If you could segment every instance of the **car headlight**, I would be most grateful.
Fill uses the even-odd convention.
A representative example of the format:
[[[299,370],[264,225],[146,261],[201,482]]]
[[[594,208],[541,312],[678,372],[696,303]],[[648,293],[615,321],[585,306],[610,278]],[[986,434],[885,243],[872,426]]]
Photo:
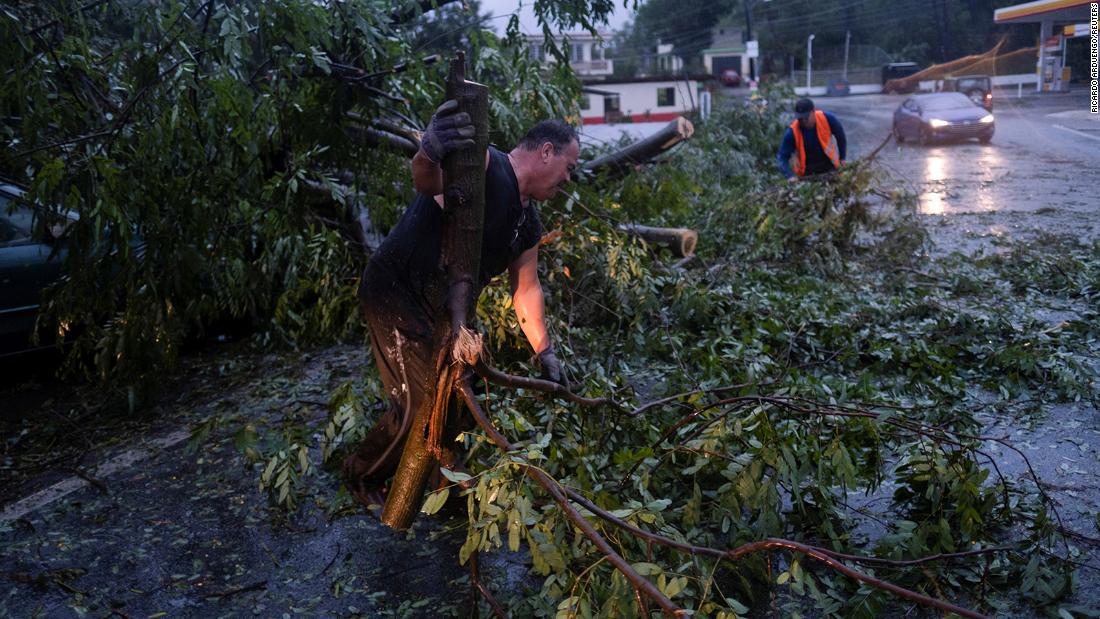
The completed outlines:
[[[988,114],[983,117],[980,120],[981,123],[993,123],[994,121],[994,117],[992,114]]]
[[[947,126],[950,124],[949,122],[944,120],[938,119],[931,119],[929,122],[930,126],[934,128],[939,128]]]

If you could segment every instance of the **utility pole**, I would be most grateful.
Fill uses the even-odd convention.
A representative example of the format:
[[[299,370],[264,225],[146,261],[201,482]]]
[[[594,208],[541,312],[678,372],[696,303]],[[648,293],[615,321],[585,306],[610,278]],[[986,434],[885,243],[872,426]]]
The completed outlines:
[[[844,57],[843,79],[847,82],[848,74],[849,49],[851,36],[850,30],[846,32],[845,50]]]
[[[753,31],[753,16],[752,11],[757,0],[744,0],[746,25],[745,34],[745,42],[747,47],[747,42],[754,40]],[[749,57],[749,67],[750,79],[754,81],[757,79],[756,68],[756,57]],[[770,0],[761,0],[765,2]]]
[[[809,34],[807,42],[807,57],[806,80],[806,86],[808,92],[811,87],[812,63],[812,43],[815,37],[815,34]],[[809,94],[807,91],[807,97]]]

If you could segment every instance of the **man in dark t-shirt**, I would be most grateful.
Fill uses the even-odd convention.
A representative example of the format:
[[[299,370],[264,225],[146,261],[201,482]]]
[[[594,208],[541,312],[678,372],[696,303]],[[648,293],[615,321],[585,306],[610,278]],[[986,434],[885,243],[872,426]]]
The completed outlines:
[[[389,408],[344,464],[344,481],[361,503],[381,504],[383,483],[396,471],[413,415],[425,397],[434,392],[436,375],[432,353],[432,336],[437,316],[446,316],[447,281],[439,262],[444,228],[441,161],[447,153],[473,146],[474,129],[467,113],[456,113],[457,103],[448,100],[435,113],[412,163],[413,182],[418,194],[371,259],[363,275],[358,297],[369,327],[373,354],[390,401]],[[538,247],[543,231],[534,201],[551,199],[576,167],[580,145],[575,130],[562,120],[547,120],[534,125],[510,153],[489,146],[486,156],[485,210],[480,270],[474,298],[494,276],[508,269],[514,309],[525,336],[538,356],[543,378],[564,384],[561,365],[549,340],[544,319],[544,299],[537,271]],[[449,415],[442,442],[446,452],[457,433],[472,426],[468,415]]]

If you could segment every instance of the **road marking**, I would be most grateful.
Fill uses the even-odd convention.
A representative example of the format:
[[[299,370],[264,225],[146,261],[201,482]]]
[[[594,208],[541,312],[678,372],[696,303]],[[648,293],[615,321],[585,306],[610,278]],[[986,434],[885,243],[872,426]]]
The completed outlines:
[[[1070,132],[1089,139],[1100,141],[1100,137],[1092,135],[1076,130],[1057,124],[1053,124],[1052,126],[1059,129]]]
[[[58,482],[11,504],[0,513],[0,524],[5,524],[24,517],[29,513],[52,503],[90,484],[86,480],[74,476]],[[168,435],[151,441],[151,447],[146,449],[130,449],[98,466],[90,476],[101,479],[125,469],[153,455],[154,450],[165,449],[186,440],[191,434],[187,431],[178,430]]]

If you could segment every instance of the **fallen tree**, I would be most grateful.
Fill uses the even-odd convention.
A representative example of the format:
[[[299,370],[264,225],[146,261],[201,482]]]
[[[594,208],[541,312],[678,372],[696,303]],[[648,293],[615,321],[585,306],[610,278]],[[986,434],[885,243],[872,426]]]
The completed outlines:
[[[435,390],[413,414],[412,428],[382,514],[382,523],[399,530],[409,527],[420,504],[429,471],[439,466],[440,440],[452,398],[459,397],[484,432],[505,453],[517,449],[492,425],[473,392],[470,375],[474,370],[490,383],[555,394],[576,404],[611,407],[625,414],[623,407],[610,400],[588,400],[572,394],[567,388],[548,381],[509,376],[492,368],[483,357],[481,336],[471,330],[470,320],[475,304],[473,280],[478,271],[483,221],[484,152],[487,145],[486,91],[482,86],[464,81],[464,56],[460,54],[452,61],[447,83],[447,98],[459,101],[459,109],[470,114],[477,129],[475,148],[449,155],[444,161],[445,219],[441,260],[448,277],[448,300],[436,318],[433,336],[437,375]],[[569,520],[634,588],[640,615],[648,615],[648,602],[653,602],[668,616],[686,616],[686,610],[672,601],[671,596],[642,575],[585,517],[573,502],[620,530],[652,544],[665,546],[695,556],[708,556],[735,562],[752,553],[778,548],[800,552],[845,575],[920,604],[972,618],[980,618],[984,615],[870,576],[843,564],[832,551],[784,539],[770,539],[747,544],[730,551],[696,546],[639,528],[562,486],[538,468],[514,457],[512,462],[523,467],[525,473],[548,493]],[[718,416],[712,416],[688,441],[740,408],[726,405],[766,402],[768,397],[744,397],[718,400],[692,412],[666,431],[651,452],[682,427],[700,419],[701,413],[725,407]],[[471,586],[488,600],[497,616],[507,616],[477,574],[477,547],[465,551],[464,560],[473,557]],[[899,427],[949,442],[958,442],[937,429],[896,422]],[[691,247],[680,247],[689,255],[694,245],[694,236],[643,231],[651,237],[684,241],[690,237]],[[778,400],[797,412],[813,413],[801,401]],[[842,410],[826,410],[820,415],[829,417],[859,414]],[[641,406],[632,416],[662,403]],[[712,393],[720,393],[732,388],[719,388]],[[857,561],[866,558],[843,555]],[[626,474],[633,476],[637,465]]]
[[[881,255],[913,256],[904,228],[888,230],[890,243],[853,247],[846,229],[827,235],[830,212],[871,195],[900,198],[897,188],[867,185],[863,171],[842,172],[826,190],[790,186],[765,195],[774,140],[785,125],[768,109],[716,111],[721,130],[703,132],[664,156],[676,165],[620,165],[643,177],[627,201],[616,183],[579,183],[576,190],[588,216],[552,200],[542,212],[564,232],[544,258],[552,326],[590,398],[551,387],[555,400],[529,397],[539,382],[500,375],[482,400],[514,451],[504,453],[481,432],[462,437],[473,453],[468,538],[460,557],[527,540],[534,570],[546,578],[540,595],[508,600],[514,616],[619,609],[630,615],[649,605],[742,614],[738,600],[758,607],[813,604],[824,614],[874,614],[888,605],[879,594],[831,573],[802,571],[800,562],[825,548],[839,563],[874,565],[899,586],[992,611],[988,596],[1009,593],[1049,609],[1071,585],[1050,533],[1053,514],[1011,478],[1000,484],[959,428],[975,423],[965,393],[973,387],[1008,398],[1089,398],[1087,374],[1073,365],[1075,329],[1033,337],[1026,322],[959,308],[963,291],[1069,290],[1075,300],[1096,276],[1078,261],[1006,260],[996,287],[989,261],[955,263],[941,272],[927,262],[882,261]],[[356,0],[326,12],[315,2],[199,4],[101,3],[76,16],[42,3],[22,3],[0,17],[0,47],[13,64],[0,87],[3,173],[31,185],[36,200],[81,212],[70,239],[70,279],[49,297],[48,324],[90,323],[73,350],[77,359],[94,359],[96,376],[161,377],[191,329],[223,314],[254,317],[260,347],[363,339],[354,285],[369,243],[354,213],[359,203],[381,224],[406,204],[410,118],[424,118],[442,96],[437,81],[382,12]],[[352,381],[323,434],[290,409],[271,441],[249,447],[273,504],[293,509],[299,483],[311,476],[309,442],[322,435],[326,455],[367,416],[370,381]],[[528,120],[566,113],[569,94],[525,53],[487,40],[477,73],[508,80],[489,84],[495,124],[513,131]],[[662,273],[642,246],[616,228],[623,220],[702,231],[708,242],[696,248],[706,269]],[[527,351],[514,347],[505,291],[490,290],[476,311],[501,367],[522,367]],[[850,534],[869,519],[850,500],[890,476],[897,485],[879,497],[896,510],[880,519],[887,534],[872,547]],[[396,152],[348,136],[348,123],[398,136]],[[573,517],[579,515],[634,572],[620,571]],[[669,401],[638,416],[611,404],[647,397]],[[891,416],[920,419],[929,436],[886,422]],[[1019,298],[983,296],[975,306],[1011,307]],[[859,415],[833,402],[876,401]],[[123,381],[120,396],[138,407],[142,398]],[[537,467],[560,493],[531,482]],[[541,3],[562,10],[588,10],[573,3]],[[747,394],[712,388],[740,382]],[[1003,539],[1012,531],[1025,531],[1025,540]]]
[[[646,162],[691,138],[694,133],[694,125],[684,117],[677,117],[656,133],[619,150],[605,155],[583,165],[583,171],[587,173],[601,173],[613,178],[625,174],[633,168]]]
[[[670,249],[674,256],[682,258],[693,256],[698,240],[698,232],[685,228],[665,228],[645,226],[634,224],[621,224],[618,229],[641,238],[650,243],[661,245]]]

